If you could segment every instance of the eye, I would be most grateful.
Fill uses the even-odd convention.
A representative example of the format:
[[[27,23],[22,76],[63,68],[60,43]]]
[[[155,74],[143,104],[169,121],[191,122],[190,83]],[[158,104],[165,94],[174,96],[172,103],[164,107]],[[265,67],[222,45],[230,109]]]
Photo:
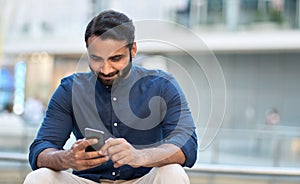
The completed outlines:
[[[116,62],[122,59],[123,56],[121,55],[117,55],[119,56],[115,56],[111,57],[111,61]]]
[[[103,60],[102,58],[94,55],[90,55],[90,59],[94,61],[99,62]]]

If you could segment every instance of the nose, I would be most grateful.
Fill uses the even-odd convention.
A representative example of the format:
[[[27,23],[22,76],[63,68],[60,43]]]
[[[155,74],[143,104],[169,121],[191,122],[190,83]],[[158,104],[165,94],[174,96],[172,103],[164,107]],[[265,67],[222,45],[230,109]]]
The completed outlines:
[[[111,65],[108,61],[104,61],[102,64],[101,69],[100,67],[100,72],[106,75],[112,72],[113,70]]]

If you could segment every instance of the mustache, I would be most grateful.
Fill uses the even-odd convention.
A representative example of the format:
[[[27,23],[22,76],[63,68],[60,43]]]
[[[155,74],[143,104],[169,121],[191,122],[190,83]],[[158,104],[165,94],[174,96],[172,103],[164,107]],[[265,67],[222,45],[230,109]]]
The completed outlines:
[[[118,70],[107,74],[106,74],[99,72],[98,71],[98,76],[109,77],[111,77],[116,75],[120,72]]]

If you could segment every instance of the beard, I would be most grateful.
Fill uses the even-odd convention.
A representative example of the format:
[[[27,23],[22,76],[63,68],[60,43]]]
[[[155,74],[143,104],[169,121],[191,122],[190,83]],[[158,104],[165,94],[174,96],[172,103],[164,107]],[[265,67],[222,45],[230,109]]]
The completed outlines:
[[[117,70],[117,71],[112,72],[106,75],[102,73],[98,72],[97,78],[103,85],[108,86],[112,86],[115,80],[116,79],[106,80],[102,78],[101,77],[101,76],[106,77],[111,77],[119,74],[120,71]]]
[[[124,69],[120,71],[121,70],[117,70],[108,74],[102,74],[104,73],[94,71],[90,65],[89,66],[89,67],[93,74],[94,73],[97,78],[97,80],[103,84],[103,85],[108,86],[112,86],[115,80],[119,78],[119,77],[124,78],[128,75],[132,66],[132,62],[129,62],[125,67]],[[112,77],[114,76],[118,76],[115,78],[110,80],[106,80],[100,77]]]
[[[100,81],[103,85],[108,86],[112,86],[112,85],[114,81],[114,79],[112,80],[106,80],[99,78],[98,77],[98,81]]]
[[[104,74],[100,72],[97,73],[97,78],[103,85],[108,86],[112,86],[113,83],[115,79],[107,80],[106,80],[100,77],[104,76],[102,77],[111,77],[115,76],[119,74],[119,73],[118,69],[117,71],[112,72],[108,74]]]
[[[108,86],[112,86],[113,83],[115,79],[107,80],[102,79],[101,76],[106,77],[111,77],[115,75],[118,75],[119,73],[119,71],[118,70],[110,73],[108,74],[107,75],[100,72],[97,72],[93,70],[91,66],[89,66],[89,67],[92,72],[97,78],[97,80],[103,84],[103,85]]]

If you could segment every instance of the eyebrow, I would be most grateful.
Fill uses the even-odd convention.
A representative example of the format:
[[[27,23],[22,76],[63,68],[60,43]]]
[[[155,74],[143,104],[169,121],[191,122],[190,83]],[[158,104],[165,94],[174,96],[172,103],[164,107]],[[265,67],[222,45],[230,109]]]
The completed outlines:
[[[95,59],[104,59],[102,57],[92,54],[89,56]]]
[[[107,59],[111,59],[115,57],[121,57],[125,55],[123,54],[116,54],[118,55],[111,56]]]
[[[125,55],[126,54],[115,54],[117,55],[110,56],[108,59],[108,60],[113,58],[116,57],[121,57]],[[99,56],[92,54],[89,56],[95,59],[99,59],[103,60],[103,58]]]

